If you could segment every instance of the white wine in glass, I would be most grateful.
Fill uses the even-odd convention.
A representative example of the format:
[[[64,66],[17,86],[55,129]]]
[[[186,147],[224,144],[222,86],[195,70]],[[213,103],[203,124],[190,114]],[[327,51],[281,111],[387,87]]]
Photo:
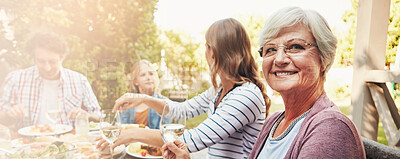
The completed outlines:
[[[46,117],[50,123],[51,124],[55,126],[57,125],[61,118],[63,112],[61,108],[61,103],[59,99],[57,99],[57,105],[55,105],[47,106],[46,113]]]
[[[176,116],[176,118],[167,118],[165,108],[166,110],[166,106],[165,106],[163,111],[160,123],[160,129],[164,142],[172,142],[182,135],[185,129],[186,123],[186,112],[184,111],[183,110],[182,114]]]
[[[102,115],[100,119],[100,125],[99,123],[100,128],[100,132],[103,139],[107,141],[110,145],[110,152],[112,158],[113,156],[113,152],[111,148],[113,144],[113,142],[117,139],[120,134],[122,129],[121,124],[121,120],[119,111],[114,112],[113,113],[111,109],[107,109],[102,111]]]
[[[46,116],[48,119],[52,124],[56,124],[59,119],[61,118],[61,114],[62,114],[61,110],[57,109],[53,109],[55,110],[49,110],[46,112]]]

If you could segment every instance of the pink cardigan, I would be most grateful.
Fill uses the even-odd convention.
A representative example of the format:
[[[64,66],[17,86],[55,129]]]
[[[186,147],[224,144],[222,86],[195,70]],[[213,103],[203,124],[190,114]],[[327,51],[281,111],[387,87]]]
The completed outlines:
[[[350,119],[340,112],[339,108],[327,97],[324,92],[317,100],[311,109],[311,110],[303,122],[299,131],[288,151],[284,159],[301,158],[344,158],[349,159],[358,158],[365,158],[364,146],[355,126]],[[267,118],[250,155],[249,159],[257,158],[264,145],[266,140],[273,125],[283,112],[283,111],[272,114]],[[264,156],[261,158],[268,158],[268,156]]]

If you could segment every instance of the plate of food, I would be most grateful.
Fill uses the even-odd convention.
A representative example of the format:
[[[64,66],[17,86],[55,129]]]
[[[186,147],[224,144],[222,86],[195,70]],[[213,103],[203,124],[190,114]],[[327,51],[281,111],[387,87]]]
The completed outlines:
[[[62,142],[56,141],[58,142],[48,143],[37,143],[25,145],[17,150],[16,152],[11,153],[7,153],[7,157],[10,158],[37,158],[44,159],[65,158],[72,158],[75,150],[76,149],[74,145],[68,144]]]
[[[22,128],[18,130],[18,133],[25,136],[40,136],[53,135],[57,135],[66,133],[72,130],[73,128],[72,126],[68,125],[56,124],[58,125],[35,125]]]
[[[125,150],[128,155],[139,158],[154,159],[159,158],[163,158],[162,156],[162,152],[160,147],[156,147],[151,145],[145,144],[139,142],[135,142],[128,145]]]

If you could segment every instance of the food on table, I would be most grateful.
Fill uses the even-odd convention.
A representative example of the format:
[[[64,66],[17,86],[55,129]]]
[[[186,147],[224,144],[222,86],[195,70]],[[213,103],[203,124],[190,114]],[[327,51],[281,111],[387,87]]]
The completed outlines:
[[[91,121],[89,123],[89,127],[90,129],[94,129],[99,128],[99,123],[98,123]]]
[[[62,141],[68,143],[84,142],[88,142],[89,140],[87,136],[79,135],[69,134],[65,134],[63,135],[62,135],[58,138]]]
[[[53,156],[57,156],[57,158],[67,158],[67,156],[62,156],[64,155],[68,155],[64,153],[67,152],[71,150],[73,150],[73,146],[71,146],[67,145],[62,142],[57,141],[49,144],[50,143],[32,144],[27,146],[29,147],[22,147],[21,149],[14,153],[8,155],[12,158],[40,158]]]
[[[162,154],[161,148],[160,147],[156,147],[151,145],[145,144],[138,142],[134,143],[131,143],[129,146],[129,147],[128,151],[134,153],[138,153],[142,156],[144,157],[148,154],[154,156],[161,156]]]
[[[54,132],[54,130],[51,126],[47,125],[36,125],[32,127],[31,126],[30,133],[50,133]]]
[[[143,156],[146,156],[147,154],[147,152],[146,151],[142,151],[139,153]]]
[[[141,147],[141,149],[144,149],[148,151],[148,155],[149,154],[153,156],[161,156],[162,154],[161,148],[150,145],[144,144],[142,144]]]
[[[127,130],[125,129],[139,128],[145,128],[145,125],[143,124],[124,124],[122,125],[123,129]]]
[[[84,159],[95,159],[97,158],[98,150],[96,149],[96,145],[86,142],[77,142],[79,143],[75,143],[77,150],[75,155],[79,156],[79,158]]]
[[[48,142],[46,143],[51,143],[56,141],[60,141],[60,139],[54,136],[40,136],[35,138],[35,142],[39,143]]]

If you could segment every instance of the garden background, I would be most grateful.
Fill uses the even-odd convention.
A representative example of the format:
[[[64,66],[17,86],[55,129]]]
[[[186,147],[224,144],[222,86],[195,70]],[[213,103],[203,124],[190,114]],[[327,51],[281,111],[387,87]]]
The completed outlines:
[[[204,55],[204,39],[181,30],[172,28],[166,29],[157,25],[154,18],[161,6],[159,0],[120,0],[116,1],[104,0],[0,0],[0,82],[2,82],[6,74],[13,70],[25,68],[34,64],[32,59],[24,49],[27,40],[37,31],[51,31],[59,34],[66,39],[70,48],[70,53],[62,66],[79,72],[87,76],[102,108],[108,108],[114,105],[114,101],[128,91],[128,77],[132,64],[138,60],[145,59],[153,63],[159,74],[161,82],[160,92],[167,97],[173,92],[183,92],[185,98],[190,98],[210,87],[208,69]],[[328,76],[325,87],[329,97],[334,100],[343,112],[348,115],[350,110],[350,102],[352,70],[357,19],[357,0],[349,0],[350,7],[340,16],[345,25],[344,29],[332,28],[338,39],[337,53],[334,65]],[[390,15],[386,55],[386,69],[398,68],[399,62],[396,63],[396,51],[398,47],[400,36],[400,0],[392,0]],[[258,50],[257,39],[265,21],[268,16],[240,14],[233,16],[244,25],[251,38],[253,54],[260,65],[262,59],[258,57],[256,50]],[[273,102],[271,112],[284,109],[278,93],[270,91],[269,94]],[[396,84],[389,84],[397,104],[400,100],[399,96],[400,92]],[[193,127],[206,118],[203,114],[202,116],[189,120],[188,127]],[[378,141],[387,145],[383,130],[380,125]],[[215,6],[222,11],[229,6],[217,2],[206,5]],[[182,19],[182,26],[186,21]],[[247,4],[253,1],[246,1]]]

